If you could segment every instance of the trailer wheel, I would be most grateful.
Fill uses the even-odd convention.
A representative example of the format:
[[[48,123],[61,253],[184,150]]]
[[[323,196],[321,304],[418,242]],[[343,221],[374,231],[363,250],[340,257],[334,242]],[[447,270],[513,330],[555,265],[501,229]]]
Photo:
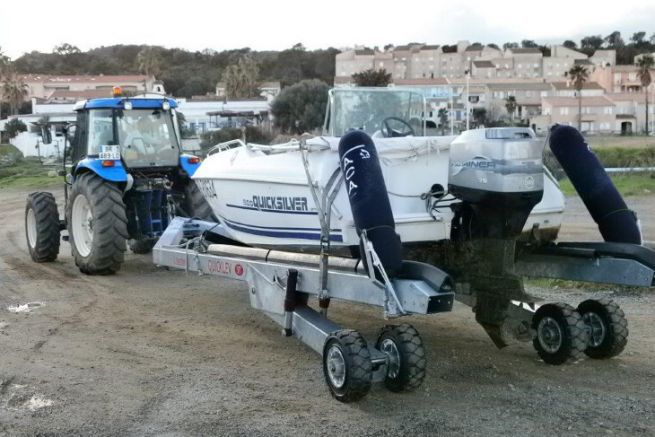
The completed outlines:
[[[372,367],[369,350],[363,337],[356,330],[341,330],[332,334],[327,338],[323,353],[323,369],[326,382],[333,397],[339,401],[346,403],[356,401],[364,397],[370,390],[372,378]]]
[[[186,211],[185,212],[191,217],[218,223],[218,220],[214,214],[209,204],[198,187],[195,181],[189,180],[185,188],[185,199],[184,203]]]
[[[533,344],[540,358],[548,364],[558,365],[576,361],[582,357],[587,344],[587,331],[581,316],[574,308],[567,304],[560,303],[542,305],[534,315],[532,321],[532,326],[536,333]]]
[[[151,252],[153,248],[157,241],[157,239],[149,238],[142,239],[133,239],[129,240],[128,245],[131,251],[135,254],[147,254]]]
[[[624,349],[627,343],[628,332],[628,322],[622,309],[616,303],[609,299],[602,299],[600,300],[587,300],[581,303],[578,307],[578,312],[580,313],[588,331],[588,340],[587,347],[584,352],[589,357],[595,359],[607,359],[619,355]]]
[[[425,377],[426,367],[426,361],[425,352],[422,341],[416,329],[409,324],[387,325],[381,330],[375,347],[387,355],[387,372],[384,383],[391,392],[398,392],[415,389],[421,385]]]
[[[38,263],[54,261],[58,256],[60,245],[60,224],[58,211],[55,199],[51,193],[45,192],[35,192],[28,195],[25,213],[25,227],[29,253],[33,261]]]
[[[119,270],[124,258],[128,236],[127,227],[127,220],[121,190],[114,184],[106,181],[92,173],[85,173],[77,177],[72,187],[67,207],[67,223],[72,252],[76,264],[83,273],[90,274],[112,274]]]

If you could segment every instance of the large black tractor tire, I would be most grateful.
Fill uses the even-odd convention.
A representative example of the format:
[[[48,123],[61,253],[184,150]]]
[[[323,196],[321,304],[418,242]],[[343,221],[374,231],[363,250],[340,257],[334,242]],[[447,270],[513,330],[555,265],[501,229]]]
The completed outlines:
[[[608,359],[619,355],[624,349],[627,344],[627,340],[629,332],[627,320],[623,311],[616,303],[609,299],[605,299],[595,300],[591,299],[583,302],[578,306],[578,310],[589,332],[589,341],[587,347],[584,352],[589,357],[595,359]]]
[[[101,178],[93,173],[84,173],[77,178],[72,187],[68,201],[66,216],[70,242],[75,263],[83,273],[103,275],[112,274],[118,271],[123,261],[128,236],[127,227],[127,220],[121,191],[118,186]]]
[[[38,263],[54,261],[58,256],[60,245],[60,223],[58,211],[55,199],[51,193],[45,192],[36,192],[30,194],[27,199],[25,214],[25,228],[29,253],[33,261]]]
[[[399,325],[387,325],[381,331],[378,337],[376,348],[387,355],[387,372],[384,383],[391,392],[400,392],[415,389],[421,385],[425,377],[426,369],[426,359],[424,347],[421,339],[415,328],[407,323]]]
[[[190,217],[213,222],[218,222],[218,221],[206,199],[205,198],[194,180],[189,180],[185,188],[185,194],[184,207],[185,211]]]
[[[147,254],[151,252],[153,248],[157,241],[157,238],[145,238],[137,240],[133,239],[129,240],[128,245],[131,251],[135,254]]]
[[[567,304],[560,303],[542,305],[533,315],[532,326],[536,333],[533,344],[540,358],[547,364],[558,365],[577,361],[583,357],[588,338],[587,330],[581,316],[576,309]]]
[[[368,348],[365,339],[355,330],[344,329],[331,334],[326,341],[323,353],[323,368],[325,379],[331,394],[337,400],[344,403],[356,401],[364,397],[370,391],[372,379],[372,365]]]

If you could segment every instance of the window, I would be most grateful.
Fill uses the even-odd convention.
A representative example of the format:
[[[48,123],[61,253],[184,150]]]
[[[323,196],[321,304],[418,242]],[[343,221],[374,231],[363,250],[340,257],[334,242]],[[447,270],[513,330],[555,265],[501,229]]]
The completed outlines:
[[[610,114],[611,116],[612,112],[612,107],[604,107],[604,114]]]
[[[560,115],[568,115],[569,113],[569,108],[567,107],[561,107],[560,110]]]

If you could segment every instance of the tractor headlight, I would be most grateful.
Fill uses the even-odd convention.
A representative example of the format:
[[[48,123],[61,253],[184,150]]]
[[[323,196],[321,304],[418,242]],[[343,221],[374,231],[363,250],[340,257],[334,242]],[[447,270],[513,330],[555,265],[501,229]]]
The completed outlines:
[[[133,107],[132,102],[128,101],[125,101],[124,104],[124,109],[127,110],[132,110]]]
[[[170,108],[170,103],[168,101],[164,101],[162,104],[162,109],[165,110],[169,110]]]

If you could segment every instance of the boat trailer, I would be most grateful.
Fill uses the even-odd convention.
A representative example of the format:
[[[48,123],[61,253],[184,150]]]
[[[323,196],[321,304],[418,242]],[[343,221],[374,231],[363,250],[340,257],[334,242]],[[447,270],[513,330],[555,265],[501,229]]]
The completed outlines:
[[[342,328],[327,317],[329,301],[335,299],[382,307],[387,318],[416,314],[432,314],[451,311],[455,299],[472,307],[478,316],[485,306],[480,300],[491,291],[478,289],[427,263],[405,260],[399,273],[392,279],[382,279],[367,271],[360,259],[331,256],[327,259],[326,284],[322,281],[321,255],[307,254],[211,243],[211,235],[221,235],[221,224],[175,217],[153,249],[153,262],[160,266],[228,278],[246,282],[251,306],[263,312],[281,326],[283,335],[295,337],[322,356],[325,379],[333,396],[341,402],[356,401],[367,394],[372,382],[383,382],[392,391],[402,391],[418,387],[425,376],[426,360],[422,341],[416,329],[407,324],[385,326],[373,346],[357,331]],[[602,353],[609,347],[612,357],[621,352],[627,340],[627,323],[622,311],[611,301],[585,301],[581,306],[594,308],[574,321],[580,330],[575,338],[569,338],[558,323],[558,315],[573,309],[566,304],[546,304],[543,318],[535,319],[539,311],[532,297],[505,296],[510,304],[501,311],[503,340],[532,341],[547,354],[545,360],[554,364],[565,348],[566,355],[561,362],[580,357],[583,351],[593,358],[593,352],[600,354],[597,358],[609,358]],[[655,252],[635,245],[581,243],[547,247],[519,254],[511,273],[522,276],[545,277],[648,287],[655,285]],[[309,297],[318,298],[318,310],[312,307]],[[611,323],[602,319],[605,315],[613,319]],[[571,343],[568,349],[558,343]],[[593,330],[604,330],[604,336]]]

